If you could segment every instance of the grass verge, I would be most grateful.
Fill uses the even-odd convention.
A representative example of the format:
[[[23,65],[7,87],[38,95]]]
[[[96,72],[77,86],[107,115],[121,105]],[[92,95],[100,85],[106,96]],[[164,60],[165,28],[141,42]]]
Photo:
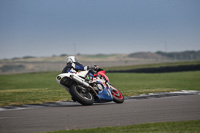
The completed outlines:
[[[60,73],[56,72],[43,72],[41,73],[32,73],[20,74],[4,75],[0,75],[0,106],[13,105],[31,104],[35,104],[47,102],[61,101],[70,99],[69,95],[64,88],[60,87],[56,82],[56,76]]]
[[[153,123],[147,124],[143,124],[126,126],[118,127],[106,127],[89,129],[71,130],[63,130],[51,132],[46,132],[49,133],[103,133],[122,133],[126,132],[135,133],[199,133],[200,131],[200,120],[195,120],[191,121],[169,122]]]
[[[110,72],[108,75],[110,78],[111,83],[115,86],[126,96],[136,95],[143,94],[159,92],[179,91],[180,90],[200,90],[200,82],[199,84],[200,78],[200,71],[194,71],[190,72],[185,72],[165,73],[160,73],[148,74],[140,73],[142,74],[134,73],[114,73],[110,74]]]
[[[0,106],[15,105],[30,104],[34,104],[48,102],[60,101],[67,100],[71,100],[70,95],[66,91],[66,90],[57,84],[55,78],[60,73],[56,72],[44,72],[40,73],[32,73],[20,74],[4,75],[0,75]],[[124,96],[128,96],[156,92],[165,92],[183,90],[200,90],[200,71],[193,71],[191,72],[187,72],[165,73],[149,74],[127,73],[109,73],[107,74],[113,86],[117,88],[121,91]]]

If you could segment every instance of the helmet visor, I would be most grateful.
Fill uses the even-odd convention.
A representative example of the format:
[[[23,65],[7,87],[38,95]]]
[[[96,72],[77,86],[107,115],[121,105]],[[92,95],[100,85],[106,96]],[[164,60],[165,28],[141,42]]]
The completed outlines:
[[[74,56],[70,56],[69,58],[68,56],[66,63],[68,64],[69,63],[78,62],[78,61]]]

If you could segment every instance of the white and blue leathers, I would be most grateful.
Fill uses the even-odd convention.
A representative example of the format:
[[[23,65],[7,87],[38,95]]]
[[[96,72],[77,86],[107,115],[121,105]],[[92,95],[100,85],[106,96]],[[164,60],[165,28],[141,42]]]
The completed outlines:
[[[84,66],[81,64],[77,62],[72,62],[74,63],[70,63],[66,65],[62,72],[63,73],[68,73],[68,72],[72,73],[80,71],[84,71],[89,69],[89,66]]]

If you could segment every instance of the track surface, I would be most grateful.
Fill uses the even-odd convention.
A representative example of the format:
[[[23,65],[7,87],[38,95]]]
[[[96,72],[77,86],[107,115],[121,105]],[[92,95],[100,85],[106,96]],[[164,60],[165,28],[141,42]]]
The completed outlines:
[[[74,129],[89,128],[101,127],[108,126],[120,126],[136,124],[156,122],[172,121],[193,120],[200,120],[200,95],[188,95],[186,96],[178,96],[158,98],[144,99],[137,100],[133,99],[126,100],[123,104],[108,103],[96,104],[92,106],[82,106],[77,103],[72,103],[68,105],[52,107],[38,108],[20,110],[0,111],[0,133],[27,133],[47,131],[62,130]]]

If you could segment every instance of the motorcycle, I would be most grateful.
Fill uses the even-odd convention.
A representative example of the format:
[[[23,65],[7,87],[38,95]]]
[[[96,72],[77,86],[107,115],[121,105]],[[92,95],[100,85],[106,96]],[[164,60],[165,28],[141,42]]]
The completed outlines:
[[[72,101],[76,101],[83,105],[91,105],[95,102],[98,103],[105,102],[109,102],[113,101],[117,103],[122,103],[124,102],[124,98],[120,91],[118,90],[110,84],[109,79],[105,74],[105,72],[104,70],[99,68],[99,69],[95,71],[91,69],[90,70],[73,73],[64,73],[60,74],[56,77],[56,81],[64,88],[65,88],[72,97]]]

